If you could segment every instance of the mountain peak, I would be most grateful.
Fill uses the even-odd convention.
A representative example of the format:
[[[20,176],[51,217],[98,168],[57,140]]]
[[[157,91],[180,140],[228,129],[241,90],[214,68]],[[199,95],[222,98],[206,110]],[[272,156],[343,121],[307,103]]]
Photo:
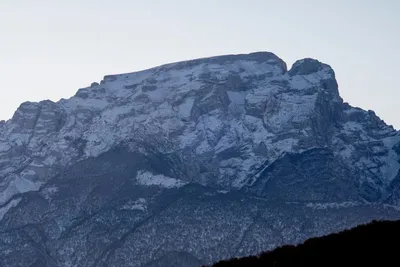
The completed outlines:
[[[250,61],[260,63],[266,63],[279,66],[282,70],[283,73],[287,71],[287,67],[285,62],[280,58],[273,53],[269,52],[262,51],[260,52],[256,52],[245,54],[235,54],[215,56],[211,57],[207,57],[190,60],[177,62],[159,66],[163,69],[171,69],[169,68],[178,69],[189,68],[197,65],[206,63],[207,64],[214,64],[223,65],[230,64],[236,61]]]
[[[293,64],[291,68],[288,72],[289,76],[294,77],[298,76],[302,77],[307,80],[319,80],[320,86],[322,89],[326,90],[331,93],[335,97],[339,97],[338,83],[337,83],[334,70],[327,64],[321,62],[315,59],[309,58],[303,58],[305,59],[298,60]]]
[[[188,70],[198,68],[202,66],[207,70],[207,66],[217,65],[222,67],[224,66],[233,65],[237,63],[251,62],[253,64],[262,64],[276,67],[279,74],[283,74],[287,72],[287,66],[285,62],[280,58],[273,53],[269,52],[262,52],[257,52],[245,54],[233,54],[199,58],[195,59],[175,62],[165,64],[155,67],[148,69],[130,73],[117,74],[109,75],[104,76],[104,77],[100,84],[104,84],[106,82],[110,82],[114,81],[119,78],[124,77],[128,75],[139,75],[145,73],[154,73],[170,71],[177,71]],[[96,85],[98,83],[92,83],[92,87]]]
[[[69,99],[22,104],[12,119],[0,125],[0,238],[11,242],[0,242],[0,266],[36,266],[42,262],[62,266],[145,266],[150,260],[161,259],[161,266],[169,265],[163,257],[172,250],[191,254],[197,250],[196,258],[208,261],[231,255],[230,251],[253,253],[276,242],[299,241],[298,237],[333,229],[382,214],[392,217],[398,210],[365,205],[364,200],[380,204],[400,205],[400,148],[400,136],[372,113],[344,104],[338,93],[338,87],[332,68],[314,59],[298,60],[288,72],[285,63],[277,56],[268,52],[220,56],[167,64],[138,72],[105,76],[102,81],[81,89]],[[262,244],[257,244],[259,235],[267,237]],[[338,216],[348,219],[345,224],[337,220]],[[279,239],[271,236],[272,231],[279,234]],[[215,247],[230,253],[222,255]],[[363,209],[366,217],[357,216]]]
[[[289,75],[293,76],[296,75],[308,75],[321,71],[327,71],[325,72],[330,73],[334,76],[334,72],[332,68],[328,65],[321,62],[315,59],[311,58],[303,58],[305,59],[298,60],[293,64],[291,69],[289,71]]]

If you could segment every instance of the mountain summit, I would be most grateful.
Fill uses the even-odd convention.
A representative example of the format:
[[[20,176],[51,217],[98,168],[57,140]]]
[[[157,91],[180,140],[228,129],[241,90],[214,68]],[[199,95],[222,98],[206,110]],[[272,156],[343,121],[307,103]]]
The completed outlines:
[[[0,266],[165,266],[165,262],[178,261],[178,267],[212,263],[220,259],[257,253],[284,244],[301,242],[310,237],[335,231],[374,219],[400,218],[400,134],[371,111],[355,108],[342,101],[333,69],[328,65],[309,58],[296,61],[289,71],[280,58],[269,52],[221,56],[169,64],[134,73],[105,76],[100,82],[79,90],[74,97],[56,102],[22,103],[11,120],[0,124]]]

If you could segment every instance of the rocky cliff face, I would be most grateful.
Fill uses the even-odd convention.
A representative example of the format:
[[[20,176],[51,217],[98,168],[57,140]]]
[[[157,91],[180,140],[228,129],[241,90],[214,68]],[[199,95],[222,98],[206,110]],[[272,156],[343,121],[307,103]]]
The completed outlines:
[[[135,73],[105,76],[101,82],[79,90],[74,97],[56,102],[23,103],[10,121],[0,123],[0,266],[147,266],[158,266],[162,263],[177,262],[182,266],[196,266],[200,263],[210,263],[220,259],[256,253],[286,243],[300,242],[309,237],[334,231],[373,219],[399,217],[399,172],[400,134],[377,117],[374,112],[352,107],[341,99],[332,67],[313,59],[298,60],[288,71],[285,63],[272,53],[260,52],[246,55],[231,55],[174,63]]]

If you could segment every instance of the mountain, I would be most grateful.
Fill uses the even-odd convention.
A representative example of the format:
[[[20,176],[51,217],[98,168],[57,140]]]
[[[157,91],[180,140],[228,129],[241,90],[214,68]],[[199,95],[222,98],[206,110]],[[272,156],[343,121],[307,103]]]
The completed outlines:
[[[221,259],[254,254],[286,244],[297,244],[309,238],[345,229],[373,219],[396,219],[400,217],[400,134],[374,113],[350,106],[340,97],[334,71],[330,66],[310,58],[299,60],[288,70],[284,61],[268,51],[248,54],[219,56],[169,64],[138,72],[105,76],[101,82],[78,90],[75,96],[56,102],[22,103],[11,119],[0,124],[0,266],[161,266],[196,266],[213,263]]]
[[[397,243],[400,237],[400,221],[374,221],[368,224],[364,224],[351,229],[321,237],[307,240],[302,244],[295,246],[287,245],[268,252],[262,253],[261,255],[229,260],[230,261],[221,261],[213,265],[215,267],[250,267],[262,266],[264,267],[273,266],[366,266],[372,265],[384,266],[396,265],[400,262],[397,256],[397,249],[393,244]]]

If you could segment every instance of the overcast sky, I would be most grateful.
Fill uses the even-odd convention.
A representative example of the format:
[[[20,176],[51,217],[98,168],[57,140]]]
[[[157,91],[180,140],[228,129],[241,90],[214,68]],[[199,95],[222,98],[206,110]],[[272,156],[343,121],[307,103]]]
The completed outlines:
[[[345,101],[355,106],[373,110],[388,123],[400,129],[400,67],[400,1],[396,0],[195,0],[67,0],[0,0],[0,119],[9,119],[22,101],[56,100],[73,96],[79,88],[88,86],[92,82],[101,80],[104,75],[135,71],[166,63],[208,56],[266,51],[274,52],[291,66],[295,60],[307,57],[315,58],[332,66],[335,70],[340,92]]]

